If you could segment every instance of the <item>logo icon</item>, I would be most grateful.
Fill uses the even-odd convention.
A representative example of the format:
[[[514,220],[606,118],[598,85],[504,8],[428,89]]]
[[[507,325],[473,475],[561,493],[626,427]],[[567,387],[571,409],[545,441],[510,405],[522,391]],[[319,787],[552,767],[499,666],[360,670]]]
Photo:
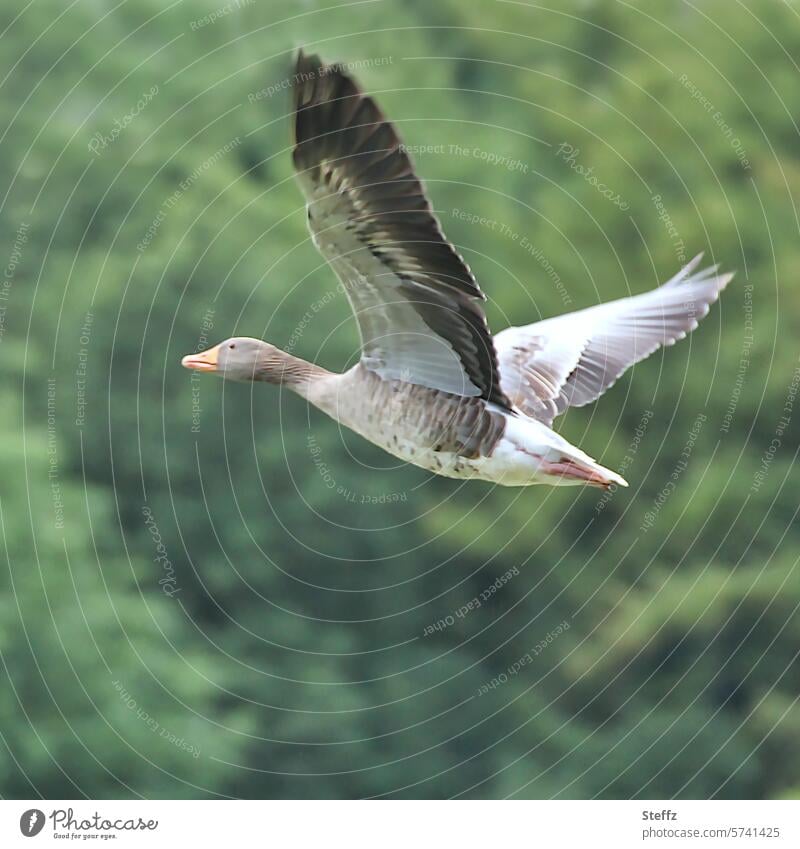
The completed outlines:
[[[23,813],[20,819],[20,829],[22,834],[27,837],[32,837],[38,835],[44,826],[45,822],[45,815],[40,809],[29,809]]]

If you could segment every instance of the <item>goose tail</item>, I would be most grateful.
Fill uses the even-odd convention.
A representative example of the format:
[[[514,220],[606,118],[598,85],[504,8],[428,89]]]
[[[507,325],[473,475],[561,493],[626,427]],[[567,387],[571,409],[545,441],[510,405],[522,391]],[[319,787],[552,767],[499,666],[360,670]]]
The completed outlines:
[[[583,484],[608,490],[612,485],[628,488],[628,483],[622,476],[598,463],[579,449],[573,447],[568,451],[561,449],[552,459],[545,460],[542,469],[548,476],[553,476],[553,483],[564,485],[576,485]]]

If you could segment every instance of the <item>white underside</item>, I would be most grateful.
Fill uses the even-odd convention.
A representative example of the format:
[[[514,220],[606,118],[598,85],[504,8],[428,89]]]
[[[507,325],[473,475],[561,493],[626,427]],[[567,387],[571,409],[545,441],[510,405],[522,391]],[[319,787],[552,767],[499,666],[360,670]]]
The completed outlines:
[[[586,485],[586,480],[562,474],[554,474],[548,468],[549,464],[555,464],[565,458],[605,478],[607,482],[627,486],[623,478],[598,464],[590,457],[543,424],[526,416],[506,414],[506,427],[504,435],[489,456],[469,459],[452,452],[443,452],[421,447],[412,440],[382,440],[378,434],[372,433],[369,438],[394,456],[440,475],[460,479],[479,479],[507,486],[526,486],[536,484],[561,485]]]
[[[333,418],[399,459],[440,475],[460,479],[479,479],[506,486],[526,486],[534,484],[565,485],[628,485],[619,475],[601,466],[546,425],[521,413],[512,413],[493,404],[487,404],[490,413],[505,418],[504,435],[494,444],[485,444],[485,454],[472,458],[447,450],[435,450],[437,432],[426,419],[427,414],[451,417],[453,410],[436,408],[436,404],[425,399],[409,397],[408,393],[389,391],[389,384],[376,383],[357,367],[341,375],[336,375],[316,384],[305,397]],[[420,411],[421,402],[430,406]]]

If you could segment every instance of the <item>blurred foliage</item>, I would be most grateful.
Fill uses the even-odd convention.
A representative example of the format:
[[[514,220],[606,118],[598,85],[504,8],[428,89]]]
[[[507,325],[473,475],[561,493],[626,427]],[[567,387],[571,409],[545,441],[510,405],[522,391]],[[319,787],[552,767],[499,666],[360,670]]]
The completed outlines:
[[[796,490],[792,480],[798,444],[791,382],[798,364],[798,143],[800,30],[797,3],[573,2],[551,9],[521,3],[395,2],[87,3],[36,2],[0,8],[3,266],[0,350],[7,375],[0,406],[3,559],[0,628],[3,796],[479,797],[788,797],[800,793]],[[398,463],[277,390],[193,379],[179,367],[180,355],[234,334],[260,336],[334,369],[346,368],[357,354],[357,331],[334,278],[310,244],[289,157],[287,75],[298,44],[354,65],[411,146],[446,232],[468,259],[487,293],[490,322],[497,329],[654,287],[699,250],[739,274],[697,334],[638,366],[594,407],[567,414],[559,429],[632,483],[607,499],[588,489],[505,491],[439,479]],[[455,612],[499,582],[479,608],[459,618]],[[507,671],[541,641],[547,645],[514,675]],[[674,475],[693,427],[698,432],[684,469]]]

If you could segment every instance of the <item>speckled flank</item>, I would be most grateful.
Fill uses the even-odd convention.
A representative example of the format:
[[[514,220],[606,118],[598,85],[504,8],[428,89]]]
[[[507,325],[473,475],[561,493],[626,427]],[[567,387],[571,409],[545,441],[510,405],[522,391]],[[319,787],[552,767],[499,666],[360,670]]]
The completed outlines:
[[[507,416],[500,410],[493,410],[483,399],[458,396],[397,380],[384,380],[359,364],[344,375],[332,375],[311,389],[308,399],[334,418],[395,456],[436,473],[458,478],[481,477],[481,469],[497,448],[505,433]]]
[[[343,375],[329,373],[294,388],[315,405],[346,426],[403,460],[443,476],[463,479],[476,478],[510,486],[524,486],[536,483],[609,485],[611,481],[624,483],[619,477],[597,465],[585,454],[538,421],[506,411],[477,398],[467,398],[396,380],[385,380],[360,364]]]

